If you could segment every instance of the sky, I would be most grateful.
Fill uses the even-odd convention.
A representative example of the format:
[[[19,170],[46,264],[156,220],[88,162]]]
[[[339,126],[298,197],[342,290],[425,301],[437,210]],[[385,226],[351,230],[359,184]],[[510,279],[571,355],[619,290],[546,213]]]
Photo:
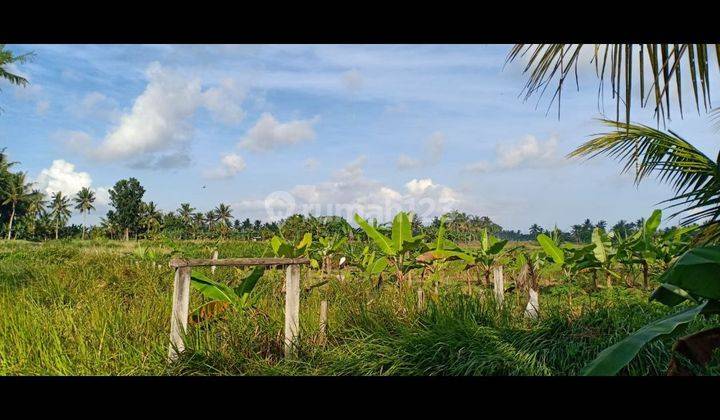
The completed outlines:
[[[606,128],[596,120],[602,117],[593,66],[586,59],[579,69],[579,89],[564,90],[559,119],[555,105],[547,112],[550,96],[523,101],[523,62],[504,64],[510,45],[9,45],[16,54],[34,51],[34,61],[9,68],[31,81],[24,89],[0,81],[0,145],[42,192],[73,194],[86,185],[97,193],[96,211],[87,218],[93,224],[108,211],[108,190],[121,178],[136,177],[146,189],[144,201],[153,201],[164,211],[176,210],[183,201],[204,212],[223,202],[232,206],[234,217],[274,221],[291,213],[338,214],[348,218],[354,213],[389,221],[396,210],[413,210],[425,220],[453,209],[487,216],[506,229],[526,231],[532,223],[565,229],[587,218],[612,222],[647,217],[673,191],[651,178],[636,187],[630,174],[621,175],[618,163],[606,158],[567,160],[564,155]],[[713,157],[717,154],[718,136],[707,114],[687,111],[683,119],[673,118],[666,126]],[[633,110],[633,121],[654,126],[651,110]],[[604,98],[608,118],[614,116],[614,99]],[[712,56],[711,69],[717,74],[717,62]],[[715,98],[719,94],[716,81],[711,89]]]

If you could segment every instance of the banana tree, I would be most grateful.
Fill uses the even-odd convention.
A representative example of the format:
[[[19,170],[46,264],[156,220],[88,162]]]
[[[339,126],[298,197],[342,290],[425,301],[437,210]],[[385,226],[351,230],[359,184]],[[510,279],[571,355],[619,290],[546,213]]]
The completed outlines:
[[[347,237],[342,237],[337,234],[330,237],[319,237],[317,245],[311,247],[311,255],[318,256],[314,259],[321,261],[321,269],[329,274],[332,267],[332,261],[334,257],[339,255],[343,246],[347,241]]]
[[[391,230],[391,237],[389,238],[381,233],[356,213],[353,218],[360,227],[375,244],[378,249],[379,259],[387,259],[388,266],[392,268],[394,276],[400,286],[403,282],[405,276],[410,270],[422,267],[409,257],[410,252],[421,249],[423,245],[422,240],[424,236],[423,234],[412,236],[411,224],[409,214],[405,212],[399,212],[393,219]]]
[[[204,296],[211,300],[196,308],[192,313],[191,322],[196,323],[202,322],[210,319],[224,312],[229,308],[233,308],[239,311],[247,309],[255,304],[256,298],[251,293],[264,273],[264,267],[256,267],[248,276],[243,279],[237,287],[232,287],[215,281],[199,273],[193,273],[191,277],[191,286],[197,290]]]
[[[476,268],[478,271],[478,276],[481,277],[483,284],[488,285],[490,282],[490,275],[494,266],[498,263],[499,259],[505,254],[504,249],[509,240],[502,240],[488,233],[486,228],[483,228],[481,232],[480,248],[468,249],[464,249],[465,253],[471,256],[473,262],[466,266],[467,269]]]
[[[628,238],[622,238],[620,234],[615,234],[613,238],[616,242],[617,256],[618,261],[631,267],[634,263],[641,265],[643,278],[643,287],[648,288],[649,269],[650,265],[655,261],[659,254],[658,246],[655,235],[660,224],[662,215],[661,210],[656,209],[647,220],[645,220],[642,227],[634,234]]]
[[[302,256],[307,256],[310,260],[311,267],[315,268],[319,268],[319,264],[317,260],[309,257],[309,253],[312,242],[312,234],[306,232],[297,244],[293,244],[285,239],[277,235],[272,237],[270,243],[275,256],[287,258],[298,258]]]
[[[669,335],[684,327],[700,315],[706,316],[720,313],[720,245],[692,248],[678,258],[659,278],[660,284],[651,295],[650,300],[659,302],[669,307],[690,303],[689,307],[652,322],[646,325],[621,341],[605,349],[591,362],[582,369],[580,374],[588,376],[605,375],[615,375],[631,361],[645,345],[662,336]],[[711,328],[684,338],[683,343],[693,343],[692,338],[720,331],[720,328]],[[717,346],[712,344],[709,348],[703,349],[705,353],[711,353]],[[688,351],[690,355],[699,353]]]
[[[432,274],[445,267],[450,261],[464,261],[465,264],[473,264],[475,259],[452,241],[446,239],[446,227],[445,229],[446,216],[441,216],[435,240],[425,244],[426,251],[416,257],[415,261],[419,263],[423,266],[422,277],[424,279],[428,271]]]

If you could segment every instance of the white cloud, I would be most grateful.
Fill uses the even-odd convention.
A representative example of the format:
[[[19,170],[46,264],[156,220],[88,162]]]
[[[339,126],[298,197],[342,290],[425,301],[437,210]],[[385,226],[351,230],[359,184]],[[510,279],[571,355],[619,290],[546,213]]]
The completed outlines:
[[[305,120],[294,120],[283,123],[280,122],[269,113],[263,113],[257,122],[246,134],[244,138],[240,141],[239,146],[254,151],[265,151],[275,149],[282,146],[296,144],[305,141],[314,140],[316,136],[313,125],[319,121],[319,117]]]
[[[519,141],[512,144],[505,144],[501,143],[496,145],[495,157],[495,161],[491,162],[486,160],[482,160],[469,164],[464,167],[464,171],[473,172],[487,172],[495,170],[506,170],[518,168],[539,168],[552,167],[566,163],[563,159],[557,155],[558,138],[552,135],[548,140],[544,141],[538,140],[534,135],[527,135]]]
[[[203,101],[206,108],[211,111],[212,115],[216,120],[229,125],[234,125],[239,123],[245,118],[245,112],[240,106],[245,97],[244,91],[238,87],[233,79],[224,79],[218,87],[214,87],[207,90],[203,93]]]
[[[118,124],[109,131],[100,144],[90,155],[105,160],[115,160],[142,159],[138,165],[148,167],[169,167],[186,164],[189,160],[186,150],[192,137],[194,128],[191,119],[199,107],[206,107],[213,117],[222,122],[234,124],[242,120],[244,113],[240,107],[243,96],[232,80],[226,79],[218,86],[203,90],[200,78],[188,79],[171,70],[164,68],[155,61],[148,68],[146,72],[148,83],[145,89],[135,100],[130,112],[120,115]],[[97,95],[87,98],[89,106],[103,99]]]
[[[222,155],[220,162],[220,166],[212,170],[206,171],[205,176],[206,178],[215,179],[219,179],[230,178],[234,176],[245,169],[246,164],[243,158],[237,154],[231,153]]]
[[[266,220],[278,220],[294,213],[322,215],[331,214],[340,215],[351,221],[355,212],[365,217],[374,217],[382,221],[390,220],[399,210],[414,211],[422,217],[427,218],[444,213],[458,207],[463,200],[460,194],[447,186],[436,184],[430,179],[413,179],[406,183],[400,191],[376,180],[368,178],[364,173],[365,157],[361,156],[334,173],[327,181],[314,184],[306,184],[296,185],[286,192],[275,192],[265,200],[246,200],[238,203],[237,207],[253,213],[254,217]]]
[[[59,191],[68,196],[75,194],[84,187],[90,187],[92,180],[90,176],[87,172],[79,172],[75,170],[75,165],[61,159],[53,161],[50,167],[42,170],[35,181],[38,188],[48,196]]]
[[[95,205],[106,206],[109,202],[109,195],[108,188],[102,187],[92,188],[92,177],[86,172],[80,172],[75,169],[75,165],[62,159],[58,159],[53,161],[50,167],[42,170],[34,182],[35,186],[48,197],[59,191],[64,195],[70,197],[74,195],[84,187],[90,188],[96,195]]]
[[[343,85],[349,90],[354,92],[362,88],[364,82],[364,78],[358,69],[353,69],[342,74],[342,79]]]
[[[553,163],[556,159],[556,152],[558,140],[556,136],[552,136],[546,141],[542,142],[532,135],[527,135],[520,141],[512,145],[499,144],[497,148],[498,165],[502,168],[506,169],[513,168],[523,165],[530,166],[536,166],[539,164]]]

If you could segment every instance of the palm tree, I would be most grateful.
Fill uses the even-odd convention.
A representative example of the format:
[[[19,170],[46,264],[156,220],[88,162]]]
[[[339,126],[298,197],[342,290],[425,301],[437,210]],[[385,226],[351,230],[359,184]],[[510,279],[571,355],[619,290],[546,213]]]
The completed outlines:
[[[20,55],[15,55],[10,51],[5,49],[5,44],[0,44],[0,78],[8,81],[12,84],[23,86],[27,86],[28,82],[25,78],[7,71],[7,66],[11,64],[22,64],[33,58],[34,54],[32,52]]]
[[[11,204],[12,208],[10,218],[9,218],[7,239],[11,239],[12,230],[17,204],[23,202],[27,202],[30,198],[32,193],[30,191],[32,184],[26,182],[26,174],[21,172],[22,173],[10,174],[2,188],[2,192],[4,196],[3,205]]]
[[[536,237],[538,235],[543,232],[543,231],[542,227],[537,224],[532,224],[529,229],[529,233],[532,237]]]
[[[526,99],[538,92],[541,97],[550,85],[555,84],[550,105],[557,99],[559,114],[562,89],[569,84],[579,88],[577,81],[577,68],[580,61],[589,57],[590,64],[594,64],[596,76],[599,80],[599,93],[603,92],[606,79],[610,79],[612,96],[615,100],[616,120],[620,120],[621,103],[624,109],[625,124],[630,124],[630,108],[637,103],[632,101],[635,81],[639,82],[640,107],[645,107],[651,100],[658,120],[671,117],[671,88],[678,94],[672,95],[679,108],[681,118],[683,117],[682,82],[689,75],[692,81],[691,90],[694,95],[696,109],[699,114],[701,101],[705,111],[711,110],[710,87],[711,71],[709,65],[710,54],[709,49],[714,49],[720,66],[720,44],[529,44],[516,44],[508,54],[507,63],[526,56],[528,61],[523,70],[529,77],[524,89]],[[575,83],[566,80],[571,74],[575,75]],[[581,54],[582,50],[592,52],[592,54]]]
[[[178,209],[178,214],[183,222],[186,230],[191,229],[192,220],[192,216],[195,209],[188,203],[182,203]]]
[[[669,217],[682,215],[681,224],[687,225],[698,222],[706,222],[698,239],[701,243],[720,239],[720,155],[718,161],[713,160],[671,130],[667,133],[644,125],[619,123],[614,121],[603,120],[606,124],[617,129],[590,140],[571,153],[571,157],[593,157],[604,154],[616,158],[624,164],[623,173],[636,165],[637,169],[635,179],[636,184],[652,174],[656,175],[661,181],[670,184],[676,194],[665,202],[679,209]],[[634,148],[640,151],[633,154]]]
[[[61,224],[64,225],[71,215],[70,205],[70,201],[67,197],[63,196],[61,190],[52,195],[51,199],[50,208],[51,210],[50,215],[55,224],[55,239],[59,239],[59,229]]]
[[[87,187],[83,187],[76,195],[74,199],[76,204],[75,209],[78,209],[83,216],[83,221],[82,240],[84,240],[86,227],[86,217],[87,213],[91,210],[95,210],[93,204],[95,200],[95,196],[94,192]]]
[[[45,208],[47,203],[44,199],[44,195],[38,190],[33,190],[30,195],[27,204],[26,212],[31,224],[30,233],[34,236],[36,228],[36,221],[42,217],[46,213]]]
[[[154,229],[160,227],[162,222],[162,213],[157,209],[156,205],[152,200],[148,203],[143,203],[141,208],[142,216],[142,222],[148,234],[152,233]]]
[[[215,216],[215,220],[220,224],[221,238],[227,233],[227,229],[232,218],[232,209],[227,205],[221,202],[213,211]]]

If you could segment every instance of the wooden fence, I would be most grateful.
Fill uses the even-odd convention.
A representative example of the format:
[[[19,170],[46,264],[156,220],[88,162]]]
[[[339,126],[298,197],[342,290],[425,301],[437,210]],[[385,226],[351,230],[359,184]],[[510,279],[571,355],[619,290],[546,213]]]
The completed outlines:
[[[174,259],[170,261],[169,266],[175,269],[171,322],[170,341],[168,356],[170,360],[175,360],[185,348],[183,340],[184,335],[187,330],[189,312],[191,267],[208,266],[214,267],[229,266],[237,267],[246,266],[286,267],[285,302],[285,332],[284,349],[286,357],[291,357],[295,352],[296,341],[299,334],[300,271],[300,266],[309,264],[309,259],[305,258],[290,259],[286,258],[241,258],[217,259],[217,254],[211,259]]]

